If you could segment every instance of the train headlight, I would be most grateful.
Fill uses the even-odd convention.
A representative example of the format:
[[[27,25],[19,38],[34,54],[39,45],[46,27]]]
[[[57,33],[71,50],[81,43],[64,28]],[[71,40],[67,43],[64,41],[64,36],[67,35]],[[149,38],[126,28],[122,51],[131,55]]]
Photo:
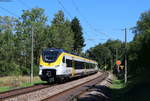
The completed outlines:
[[[61,65],[57,65],[55,66],[56,68],[60,66]]]
[[[40,65],[39,64],[39,68],[42,68],[44,66]]]

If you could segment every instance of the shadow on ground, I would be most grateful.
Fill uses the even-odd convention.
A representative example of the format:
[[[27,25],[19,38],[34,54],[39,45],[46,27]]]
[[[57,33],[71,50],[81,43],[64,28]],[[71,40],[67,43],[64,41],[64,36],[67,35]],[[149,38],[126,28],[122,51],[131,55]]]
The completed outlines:
[[[141,83],[134,85],[131,86],[133,87],[126,87],[122,89],[111,89],[112,93],[112,101],[150,101],[150,91],[149,93],[150,89],[150,83],[146,82],[148,83],[144,82],[146,83]]]
[[[90,89],[85,93],[79,97],[77,101],[111,101],[112,96],[111,95],[111,89],[105,86],[97,85],[95,86],[90,87]]]
[[[90,89],[85,93],[78,98],[77,101],[150,101],[150,82],[149,82],[145,81],[147,82],[143,82],[136,84],[127,86],[127,87],[120,89],[112,89],[105,86],[98,85],[90,87],[89,87]],[[107,81],[111,83],[111,80],[109,80]]]

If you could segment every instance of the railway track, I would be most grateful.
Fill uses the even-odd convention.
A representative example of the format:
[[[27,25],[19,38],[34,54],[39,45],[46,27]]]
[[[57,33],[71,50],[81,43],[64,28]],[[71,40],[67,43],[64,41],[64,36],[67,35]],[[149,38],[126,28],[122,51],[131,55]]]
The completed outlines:
[[[50,96],[50,97],[43,100],[41,101],[77,101],[77,99],[76,99],[78,95],[82,94],[84,92],[89,89],[96,84],[102,81],[107,77],[108,77],[108,73],[104,72],[106,73],[104,73],[101,75],[89,81],[87,81],[71,88],[57,94],[53,96]]]
[[[45,84],[35,85],[30,87],[18,89],[2,93],[0,93],[0,101],[42,101],[40,100],[47,101],[68,101],[74,98],[74,96],[76,96],[87,89],[91,86],[101,81],[107,77],[108,75],[108,73],[104,72],[106,73],[99,73],[86,77],[76,80],[72,81],[57,85],[58,84],[49,85]]]
[[[9,91],[3,92],[0,93],[0,101],[5,98],[7,98],[19,95],[31,92],[35,92],[34,91],[46,88],[51,86],[53,85],[50,85],[43,83],[44,84],[40,84],[27,87],[15,89]]]

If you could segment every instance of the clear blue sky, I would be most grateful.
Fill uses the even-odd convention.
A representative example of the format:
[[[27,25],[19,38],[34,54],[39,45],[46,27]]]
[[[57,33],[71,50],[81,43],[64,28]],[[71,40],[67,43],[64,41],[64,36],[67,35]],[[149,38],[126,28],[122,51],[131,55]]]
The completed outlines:
[[[65,17],[71,20],[70,16],[64,10],[58,1],[61,1],[67,11],[68,12],[69,12],[73,19],[74,16],[78,17],[83,28],[84,35],[86,47],[85,46],[84,50],[90,49],[89,48],[94,46],[99,43],[103,43],[108,39],[118,39],[122,41],[124,41],[124,32],[120,30],[126,27],[126,28],[130,29],[130,28],[135,26],[137,21],[139,18],[141,13],[146,11],[149,10],[150,6],[150,0],[11,0],[11,2],[0,2],[0,6],[8,10],[18,16],[22,15],[22,10],[30,9],[34,7],[39,7],[45,9],[45,13],[48,17],[49,20],[48,23],[53,19],[55,12],[56,14],[58,10],[63,10],[65,14]],[[3,16],[7,16],[5,15],[11,16],[15,16],[1,9],[0,10],[0,15]],[[128,33],[128,42],[131,41],[134,35],[129,30]],[[78,11],[79,9],[80,13]],[[75,8],[78,7],[77,9]]]

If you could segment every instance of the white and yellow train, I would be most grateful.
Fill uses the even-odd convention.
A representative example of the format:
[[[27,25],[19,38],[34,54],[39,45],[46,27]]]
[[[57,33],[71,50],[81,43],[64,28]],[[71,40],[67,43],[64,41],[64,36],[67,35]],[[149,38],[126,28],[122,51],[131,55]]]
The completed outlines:
[[[82,76],[87,74],[96,73],[98,68],[97,67],[97,62],[80,56],[78,56],[74,54],[69,53],[61,49],[60,49],[51,48],[44,50],[40,56],[40,62],[39,71],[39,75],[41,79],[41,80],[45,81],[52,82],[55,80],[66,79],[78,76]]]

